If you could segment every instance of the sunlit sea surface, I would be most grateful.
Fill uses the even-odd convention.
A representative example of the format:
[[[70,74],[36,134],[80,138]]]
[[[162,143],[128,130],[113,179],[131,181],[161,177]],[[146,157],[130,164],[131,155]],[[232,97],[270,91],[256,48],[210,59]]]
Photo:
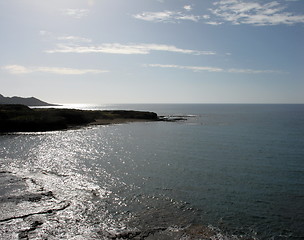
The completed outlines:
[[[216,230],[218,239],[239,239],[243,237],[261,239],[304,239],[304,105],[263,105],[173,104],[145,105],[111,105],[95,106],[91,105],[65,106],[86,109],[128,109],[153,111],[163,116],[187,116],[187,121],[171,122],[146,122],[101,126],[96,126],[64,131],[0,135],[0,167],[2,171],[9,171],[24,177],[29,176],[61,199],[68,200],[71,204],[67,211],[59,219],[60,224],[49,223],[49,228],[57,228],[47,232],[55,238],[72,239],[76,236],[81,236],[85,239],[95,239],[98,231],[113,233],[128,230],[150,231],[148,235],[152,238],[153,230],[170,229],[174,232],[189,226],[206,226]]]

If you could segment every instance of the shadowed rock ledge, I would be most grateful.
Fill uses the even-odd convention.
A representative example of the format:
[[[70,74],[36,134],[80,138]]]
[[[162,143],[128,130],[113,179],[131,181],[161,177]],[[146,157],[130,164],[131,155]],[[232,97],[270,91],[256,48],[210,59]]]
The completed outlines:
[[[37,184],[34,179],[21,177],[8,171],[0,171],[0,181],[1,185],[0,190],[0,207],[1,211],[0,218],[0,239],[13,239],[12,237],[17,235],[19,239],[32,239],[30,235],[37,230],[40,226],[44,224],[43,217],[52,215],[69,207],[71,202],[65,201],[61,201],[54,196],[52,191],[47,191]],[[39,238],[32,238],[37,239]]]
[[[217,229],[210,226],[186,224],[186,220],[182,226],[174,225],[174,218],[167,219],[165,212],[161,209],[155,212],[153,208],[144,210],[147,216],[143,217],[134,215],[132,221],[127,221],[121,224],[116,224],[107,208],[107,203],[118,196],[111,196],[110,192],[106,193],[96,186],[82,182],[75,181],[76,176],[62,175],[56,173],[44,171],[38,171],[29,173],[13,172],[0,169],[0,239],[14,239],[25,240],[50,239],[54,240],[65,239],[83,239],[90,240],[101,239],[106,240],[115,239],[120,240],[124,239],[135,240],[197,240],[201,239],[210,240],[218,239],[229,240],[257,240],[254,238],[225,236]],[[185,219],[186,212],[182,211],[178,218]],[[58,181],[64,184],[58,187]],[[174,210],[171,214],[177,214]],[[176,209],[176,205],[172,210]]]
[[[149,220],[135,217],[134,219],[136,227],[132,226],[117,225],[107,210],[107,202],[112,199],[109,193],[103,193],[98,187],[82,182],[75,181],[75,176],[63,175],[46,171],[26,173],[17,173],[0,169],[0,239],[18,239],[22,240],[39,239],[86,239],[90,240],[101,239],[108,240],[112,239],[155,240],[175,240],[186,239],[191,240],[206,239],[239,239],[243,240],[243,238],[227,238],[221,234],[215,229],[201,225],[189,225],[182,227],[173,226],[171,221],[167,221],[163,211],[158,211],[153,214],[149,215]],[[58,181],[64,183],[57,188]],[[147,214],[152,213],[147,209]]]

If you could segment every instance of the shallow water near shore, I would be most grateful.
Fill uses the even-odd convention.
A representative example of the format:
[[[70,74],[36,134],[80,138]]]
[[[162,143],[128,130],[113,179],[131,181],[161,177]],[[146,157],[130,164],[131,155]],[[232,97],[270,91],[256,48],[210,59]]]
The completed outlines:
[[[187,121],[171,122],[144,122],[103,126],[94,126],[73,130],[38,133],[0,135],[1,201],[0,237],[4,239],[182,239],[304,239],[304,105],[242,105],[160,104],[158,105],[124,105],[82,106],[82,109],[119,109],[152,111],[165,116],[187,116]]]

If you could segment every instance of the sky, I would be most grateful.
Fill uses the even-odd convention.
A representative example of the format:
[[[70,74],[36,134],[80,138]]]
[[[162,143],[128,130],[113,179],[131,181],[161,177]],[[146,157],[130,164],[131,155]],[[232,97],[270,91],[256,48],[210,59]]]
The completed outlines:
[[[7,96],[35,97],[51,103],[75,103],[94,104],[117,103],[304,103],[304,0],[120,0],[0,0],[0,94]]]

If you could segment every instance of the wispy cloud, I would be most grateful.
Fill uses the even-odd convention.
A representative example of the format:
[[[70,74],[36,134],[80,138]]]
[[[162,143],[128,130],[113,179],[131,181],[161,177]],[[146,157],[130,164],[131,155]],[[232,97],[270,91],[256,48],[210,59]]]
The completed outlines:
[[[190,5],[185,5],[183,8],[188,11],[191,11],[192,10],[192,6]]]
[[[70,68],[50,67],[35,67],[37,66],[28,67],[20,65],[6,65],[1,68],[7,71],[11,74],[28,74],[37,72],[41,72],[54,74],[67,75],[75,75],[92,74],[96,74],[109,72],[107,70],[93,69],[80,69]]]
[[[284,72],[276,70],[263,70],[247,69],[228,69],[227,72],[232,73],[239,73],[256,74],[260,74],[267,73],[272,74],[272,73],[276,74],[280,74],[285,73],[287,72]]]
[[[177,65],[173,65],[167,64],[169,65],[163,64],[146,64],[143,66],[150,67],[168,68],[173,68],[182,69],[191,70],[197,72],[201,71],[216,72],[220,72],[225,71],[221,68],[214,67],[202,66],[189,66]]]
[[[180,53],[184,54],[201,55],[213,55],[217,53],[210,51],[204,51],[185,49],[179,48],[175,46],[171,45],[153,44],[130,44],[108,43],[99,45],[92,45],[84,46],[72,44],[57,44],[57,48],[52,50],[47,50],[46,53],[97,53],[120,54],[149,54],[153,51],[160,51]]]
[[[84,43],[88,43],[92,42],[92,40],[88,38],[78,36],[68,35],[63,35],[59,36],[51,32],[43,30],[42,30],[38,33],[46,39],[49,40],[63,41],[73,43],[79,43],[83,42]]]
[[[70,9],[61,9],[61,13],[64,15],[78,19],[85,17],[89,14],[89,10],[87,9],[74,9],[68,8]]]
[[[296,15],[293,13],[286,11],[286,6],[284,6],[280,3],[276,1],[267,2],[261,3],[256,1],[252,1],[234,0],[222,0],[214,3],[215,8],[209,9],[214,15],[222,21],[230,22],[235,25],[242,24],[247,24],[260,26],[271,25],[277,25],[281,24],[292,25],[298,23],[304,23],[304,15]]]
[[[76,36],[69,35],[71,36],[64,35],[66,36],[61,36],[57,37],[57,40],[60,40],[74,42],[84,42],[88,43],[92,42],[92,40],[87,38]]]
[[[159,22],[176,23],[182,20],[187,20],[197,22],[199,21],[201,17],[196,15],[193,15],[185,13],[178,11],[163,11],[159,12],[145,12],[138,14],[133,15],[134,18],[147,21],[154,22]],[[185,6],[189,9],[186,9],[186,11],[190,11],[191,10],[190,6]]]
[[[226,69],[217,67],[203,66],[186,66],[182,65],[158,64],[146,64],[143,66],[148,67],[168,68],[182,69],[189,70],[196,72],[206,71],[207,72],[221,72],[236,73],[253,74],[272,73],[282,73],[281,71],[269,70],[264,70],[244,69]]]
[[[206,23],[206,24],[215,26],[223,24],[223,22],[212,21],[208,21],[204,23]]]
[[[299,23],[304,23],[304,15],[299,15],[287,11],[287,3],[295,0],[285,0],[285,4],[275,1],[261,1],[253,0],[249,1],[239,0],[221,0],[213,3],[213,7],[208,9],[210,14],[203,13],[199,15],[190,14],[193,9],[192,5],[185,5],[181,11],[173,11],[165,10],[167,11],[150,12],[148,11],[133,15],[134,18],[146,21],[153,22],[174,23],[178,23],[184,20],[187,20],[195,22],[201,22],[207,24],[216,26],[228,22],[235,25],[244,24],[260,26],[275,25],[285,24],[286,25],[291,25]]]

